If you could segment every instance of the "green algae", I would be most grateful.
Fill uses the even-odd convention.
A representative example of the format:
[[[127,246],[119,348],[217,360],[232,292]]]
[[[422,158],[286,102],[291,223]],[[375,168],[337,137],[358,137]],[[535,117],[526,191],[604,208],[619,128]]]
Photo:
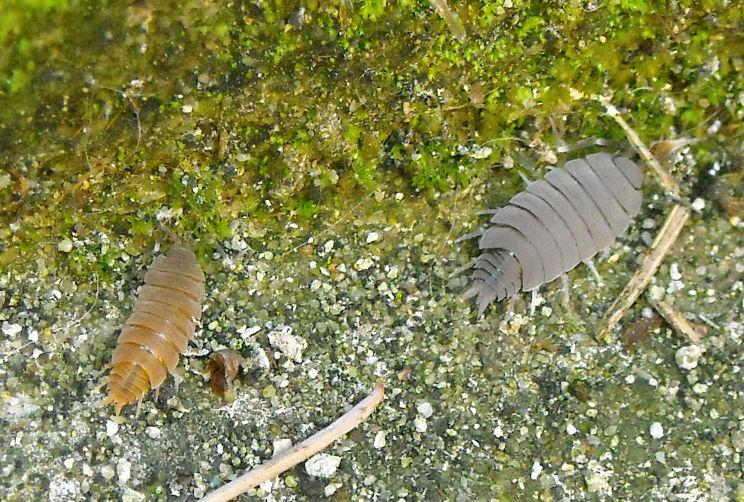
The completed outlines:
[[[576,270],[571,305],[561,306],[556,289],[547,289],[545,311],[505,322],[498,306],[481,320],[456,300],[466,280],[446,277],[468,254],[450,242],[475,221],[474,211],[505,202],[521,188],[520,170],[538,178],[560,154],[556,145],[590,137],[625,139],[591,95],[613,93],[613,101],[646,141],[681,135],[703,138],[672,168],[690,197],[703,196],[711,177],[740,168],[744,104],[742,11],[737,2],[610,1],[548,4],[523,0],[453,4],[469,38],[458,43],[428,2],[262,2],[229,4],[194,2],[140,3],[18,0],[0,5],[0,288],[4,292],[0,322],[23,325],[22,334],[2,340],[3,443],[14,445],[0,454],[0,494],[5,500],[38,498],[102,500],[121,496],[188,499],[270,456],[274,438],[300,440],[361,396],[381,376],[388,380],[388,403],[362,428],[332,448],[343,464],[331,480],[317,479],[298,467],[272,490],[279,499],[317,500],[335,482],[334,499],[481,500],[668,497],[674,490],[700,497],[740,493],[742,387],[735,374],[741,357],[740,232],[712,204],[694,218],[671,261],[678,262],[688,289],[675,292],[666,267],[655,280],[680,309],[712,319],[703,363],[691,372],[675,366],[675,351],[686,343],[665,327],[628,355],[618,344],[601,347],[592,338],[598,319],[628,279],[645,247],[639,226],[598,267],[606,285],[601,289]],[[209,275],[210,301],[194,352],[181,360],[187,377],[178,396],[168,386],[138,420],[128,415],[117,434],[106,434],[107,412],[96,408],[96,385],[115,341],[115,325],[125,317],[156,242],[167,241],[158,219],[194,245]],[[257,366],[239,383],[235,403],[216,403],[202,377],[201,353],[229,345],[253,357],[271,349],[265,334],[284,323],[309,341],[301,365],[274,359],[269,370]],[[666,205],[652,181],[643,218],[662,220]],[[421,401],[435,405],[424,432],[412,427]],[[133,464],[129,481],[117,472],[122,459]],[[259,334],[245,339],[236,330],[259,325]],[[647,431],[657,421],[667,433],[658,440]],[[386,447],[375,449],[372,437],[386,431]],[[69,253],[57,249],[64,238],[74,243]],[[373,230],[383,239],[367,244]],[[409,368],[410,381],[395,378]]]

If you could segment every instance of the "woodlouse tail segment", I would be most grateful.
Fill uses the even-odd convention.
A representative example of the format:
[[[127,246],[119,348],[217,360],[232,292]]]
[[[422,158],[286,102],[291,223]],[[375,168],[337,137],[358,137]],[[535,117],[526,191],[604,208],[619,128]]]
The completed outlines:
[[[115,414],[117,417],[120,413],[122,408],[128,403],[120,401],[117,401],[116,397],[112,394],[110,394],[100,402],[102,406],[107,406],[114,403],[115,409]]]

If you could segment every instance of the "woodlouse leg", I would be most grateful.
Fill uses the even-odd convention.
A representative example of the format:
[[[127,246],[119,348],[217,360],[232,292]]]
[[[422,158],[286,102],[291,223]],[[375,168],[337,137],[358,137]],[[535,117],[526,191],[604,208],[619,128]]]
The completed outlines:
[[[604,284],[593,262],[594,261],[590,259],[585,262],[585,263],[590,270],[594,276],[596,280],[599,287],[603,287],[605,285]]]
[[[174,396],[178,394],[179,387],[181,382],[183,381],[183,377],[175,371],[173,371],[169,373],[173,376],[175,385],[175,392]]]
[[[534,315],[538,300],[537,297],[537,289],[533,289],[531,292],[530,314],[530,317]]]
[[[159,398],[159,392],[160,386],[158,386],[155,390],[154,401],[157,402]]]
[[[100,391],[103,387],[107,385],[110,380],[110,376],[106,375],[108,376],[103,377],[100,382],[95,385],[94,390],[96,392],[100,392]]]
[[[569,293],[570,288],[568,279],[567,274],[563,274],[559,277],[561,277],[562,289],[562,293],[561,297],[563,305],[568,305],[570,300]]]
[[[458,268],[449,275],[448,278],[452,278],[471,268],[476,262],[476,259],[474,258],[464,265]]]
[[[143,396],[140,396],[139,400],[138,401],[135,416],[135,418],[138,418],[140,414],[142,405]]]
[[[509,317],[514,314],[514,309],[516,298],[516,294],[510,297],[508,305],[506,315],[507,313],[507,317]]]

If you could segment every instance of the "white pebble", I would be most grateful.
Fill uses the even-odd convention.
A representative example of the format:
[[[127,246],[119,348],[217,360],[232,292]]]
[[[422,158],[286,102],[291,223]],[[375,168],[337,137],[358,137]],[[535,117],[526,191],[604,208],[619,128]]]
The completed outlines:
[[[679,281],[682,277],[681,273],[679,271],[678,265],[676,262],[671,264],[670,269],[670,278],[675,281]]]
[[[425,418],[421,417],[422,416],[417,416],[414,420],[414,427],[417,432],[421,433],[426,432],[428,426]]]
[[[380,449],[386,446],[386,437],[387,431],[379,431],[376,435],[374,441],[373,446],[378,449]]]
[[[156,439],[160,437],[161,435],[161,431],[158,427],[150,426],[146,427],[145,431],[148,437],[152,439]]]
[[[708,385],[701,383],[698,383],[694,384],[692,389],[694,393],[699,394],[704,394],[706,393],[708,389]]]
[[[106,432],[109,437],[113,437],[117,434],[119,429],[119,425],[115,422],[108,420],[106,424]]]
[[[5,321],[2,325],[2,333],[8,336],[11,337],[21,332],[22,326],[18,324],[12,324]]]
[[[297,362],[301,362],[304,349],[308,347],[305,339],[291,334],[293,330],[290,326],[279,325],[277,329],[268,334],[268,339],[271,346],[278,349],[288,359]]]
[[[431,417],[433,413],[433,406],[428,402],[421,402],[417,407],[417,412],[422,416],[427,419]]]
[[[193,109],[193,105],[189,104],[186,104],[182,106],[182,112],[186,114],[188,114],[192,113]]]
[[[366,243],[372,243],[379,240],[379,234],[376,232],[370,232],[367,237],[366,239]]]
[[[530,476],[532,480],[536,480],[539,477],[543,470],[543,468],[540,462],[539,461],[535,461],[532,466],[532,470]]]
[[[693,210],[697,211],[698,212],[702,211],[705,207],[705,200],[701,198],[698,197],[693,201],[691,206]]]
[[[70,468],[71,470],[74,465],[74,459],[72,458],[68,458],[63,461],[63,465],[69,470]]]
[[[122,497],[122,502],[145,502],[148,498],[142,493],[128,487],[124,489]]]
[[[118,478],[118,484],[121,486],[127,483],[131,476],[131,464],[128,460],[121,458],[117,463],[116,470]]]
[[[334,245],[334,241],[332,240],[328,240],[324,245],[324,251],[327,253],[331,251],[333,249]]]
[[[372,267],[374,263],[374,262],[371,258],[365,257],[367,258],[361,258],[355,262],[354,267],[355,271],[363,271],[368,269]]]
[[[110,480],[114,477],[115,473],[114,468],[109,465],[106,465],[101,468],[101,475],[106,481]]]
[[[327,497],[331,497],[342,485],[343,484],[337,483],[329,483],[324,489],[324,495]]]
[[[58,249],[60,252],[67,253],[71,252],[73,248],[73,244],[71,240],[69,239],[64,239],[58,243]]]
[[[285,438],[280,438],[273,441],[273,450],[272,457],[275,457],[281,453],[291,448],[292,444],[291,439]]]
[[[575,427],[574,425],[569,423],[566,428],[566,432],[570,435],[573,435],[577,433],[578,431]]]
[[[676,364],[682,369],[691,370],[697,367],[699,359],[703,355],[703,350],[697,345],[691,345],[679,348],[675,355]]]
[[[341,457],[322,453],[313,456],[305,462],[305,470],[309,475],[324,478],[328,478],[334,475],[341,461]]]
[[[658,422],[654,422],[650,427],[650,434],[653,438],[658,439],[664,436],[664,431],[662,425]]]

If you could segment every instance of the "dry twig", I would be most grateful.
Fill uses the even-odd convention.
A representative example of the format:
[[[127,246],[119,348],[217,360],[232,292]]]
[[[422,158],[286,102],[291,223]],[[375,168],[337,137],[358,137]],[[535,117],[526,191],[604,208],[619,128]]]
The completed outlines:
[[[294,447],[256,468],[251,470],[224,486],[206,495],[200,502],[223,502],[231,500],[263,482],[272,479],[302,462],[323,449],[356,427],[369,416],[382,401],[384,397],[384,386],[381,381],[367,397],[330,425]]]
[[[662,301],[652,302],[652,303],[661,316],[669,323],[676,332],[686,337],[694,343],[698,343],[702,340],[704,333],[694,327],[683,315],[683,314],[676,310],[670,305]]]
[[[460,21],[456,13],[452,11],[445,0],[430,0],[433,7],[444,20],[453,36],[455,36],[460,42],[464,42],[467,38],[467,33],[463,25]]]
[[[690,214],[689,210],[676,204],[672,209],[664,225],[651,246],[651,250],[645,258],[641,266],[634,275],[609,309],[606,318],[606,326],[599,335],[603,340],[630,308],[645,289],[656,272],[662,261],[673,245]]]
[[[600,333],[600,338],[605,339],[609,333],[621,319],[645,289],[666,255],[676,240],[683,226],[690,216],[690,210],[681,205],[675,204],[651,247],[640,268],[634,275],[609,309],[605,318],[606,324]],[[611,116],[623,129],[630,142],[635,146],[646,163],[656,172],[660,182],[671,195],[678,199],[680,195],[680,187],[676,180],[666,171],[652,154],[634,130],[630,127],[607,97],[600,97],[599,100],[607,110],[607,114]]]
[[[619,124],[626,134],[631,143],[637,148],[639,153],[644,160],[656,173],[659,178],[660,182],[668,192],[669,192],[676,198],[680,198],[680,187],[676,180],[664,169],[656,158],[651,153],[634,130],[630,127],[620,114],[616,107],[609,102],[609,98],[604,97],[599,99],[601,103],[605,106],[607,113],[610,116]]]

